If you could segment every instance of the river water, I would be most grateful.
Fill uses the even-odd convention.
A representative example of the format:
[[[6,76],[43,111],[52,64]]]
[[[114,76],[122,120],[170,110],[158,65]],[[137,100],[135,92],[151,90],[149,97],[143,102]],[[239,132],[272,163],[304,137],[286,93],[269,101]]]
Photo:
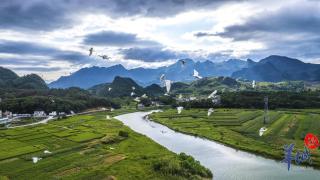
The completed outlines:
[[[168,149],[176,153],[183,152],[194,157],[197,160],[203,165],[211,170],[214,175],[214,179],[221,180],[272,180],[276,179],[283,180],[289,179],[304,180],[315,180],[320,178],[320,171],[312,168],[308,168],[299,166],[291,165],[290,171],[287,170],[287,164],[283,163],[231,148],[218,143],[201,138],[176,132],[163,125],[143,118],[146,115],[152,112],[137,112],[121,115],[114,118],[118,119],[135,131],[147,136]]]

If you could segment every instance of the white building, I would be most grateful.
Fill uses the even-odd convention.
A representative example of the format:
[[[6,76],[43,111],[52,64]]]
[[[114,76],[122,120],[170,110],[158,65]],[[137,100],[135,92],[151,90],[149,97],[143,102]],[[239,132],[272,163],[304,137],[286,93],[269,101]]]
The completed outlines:
[[[25,118],[32,117],[32,115],[30,114],[13,114],[13,117],[18,118]]]
[[[137,109],[144,109],[146,107],[142,104],[140,102],[137,106]]]
[[[33,116],[36,117],[46,117],[47,116],[45,112],[43,111],[34,111],[34,112]]]
[[[53,112],[49,113],[49,116],[57,116],[57,112],[56,111],[51,111]]]
[[[9,118],[0,118],[0,124],[5,124],[11,121]]]
[[[5,111],[2,115],[3,117],[12,118],[13,114],[12,116],[12,112],[9,111]]]

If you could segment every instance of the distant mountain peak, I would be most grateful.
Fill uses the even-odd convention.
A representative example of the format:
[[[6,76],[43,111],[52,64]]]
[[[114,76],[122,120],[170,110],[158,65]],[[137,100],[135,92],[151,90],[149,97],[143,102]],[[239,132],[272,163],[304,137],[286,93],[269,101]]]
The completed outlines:
[[[247,61],[249,65],[248,68],[237,71],[232,74],[232,77],[246,79],[250,80],[265,81],[273,82],[286,81],[298,80],[309,81],[320,81],[320,65],[314,64],[305,63],[297,59],[291,58],[284,56],[272,55],[262,59],[258,62],[251,62]]]
[[[230,59],[226,60],[226,62],[243,62],[243,60],[239,59]]]
[[[261,63],[274,62],[278,62],[283,61],[281,62],[296,63],[305,63],[297,59],[291,58],[285,56],[275,55],[271,55],[265,58],[260,60],[259,62]]]

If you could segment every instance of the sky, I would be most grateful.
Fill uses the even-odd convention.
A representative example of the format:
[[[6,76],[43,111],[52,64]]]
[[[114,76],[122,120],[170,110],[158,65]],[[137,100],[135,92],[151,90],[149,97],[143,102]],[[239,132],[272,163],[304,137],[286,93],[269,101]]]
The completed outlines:
[[[189,58],[199,61],[209,60],[215,62],[219,62],[234,58],[245,60],[249,58],[257,61],[270,55],[281,55],[299,59],[305,62],[314,63],[320,63],[320,1],[313,0],[195,0],[55,0],[0,0],[0,66],[8,68],[21,75],[36,73],[49,82],[53,81],[85,67],[97,66],[108,67],[113,65],[120,64],[129,69],[138,67],[153,68],[169,65],[182,58]],[[93,55],[89,57],[89,50],[92,46],[94,50]],[[98,55],[107,55],[108,59],[103,59]]]

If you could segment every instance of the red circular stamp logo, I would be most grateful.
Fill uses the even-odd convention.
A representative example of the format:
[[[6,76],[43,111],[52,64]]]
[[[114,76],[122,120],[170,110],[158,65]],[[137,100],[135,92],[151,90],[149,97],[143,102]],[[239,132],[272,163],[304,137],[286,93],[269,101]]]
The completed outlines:
[[[319,141],[317,137],[313,134],[312,133],[308,133],[305,137],[304,142],[306,147],[308,147],[310,149],[316,149],[319,145]]]

